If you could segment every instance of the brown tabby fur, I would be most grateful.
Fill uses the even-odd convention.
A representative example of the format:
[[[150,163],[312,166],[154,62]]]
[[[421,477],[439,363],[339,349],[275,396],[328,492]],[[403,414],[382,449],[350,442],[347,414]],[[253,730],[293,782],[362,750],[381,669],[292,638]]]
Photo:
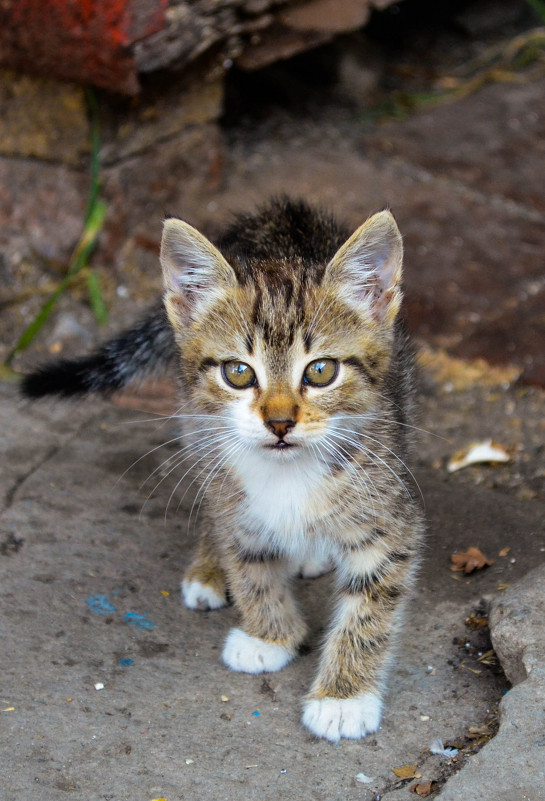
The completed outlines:
[[[279,202],[257,218],[243,219],[219,252],[185,223],[167,220],[162,255],[166,288],[165,303],[180,351],[183,382],[192,413],[228,421],[235,443],[231,457],[210,438],[210,469],[206,489],[209,523],[184,582],[198,582],[225,599],[227,589],[239,612],[243,631],[252,637],[284,648],[291,657],[305,638],[306,626],[292,596],[289,560],[301,558],[307,543],[330,543],[337,571],[336,608],[309,699],[353,699],[369,693],[379,698],[403,600],[411,581],[423,526],[411,475],[406,466],[408,413],[411,403],[412,355],[402,328],[396,321],[401,299],[401,243],[393,218],[386,213],[374,217],[343,246],[345,231],[301,205],[299,215],[318,230],[312,254],[299,245],[286,221],[289,211]],[[261,479],[247,475],[243,465],[252,446],[266,459],[265,446],[270,445],[269,422],[291,420],[293,435],[315,438],[314,458],[325,466],[310,488],[302,479],[298,512],[280,518],[280,531],[268,530],[267,523],[257,519],[251,506],[261,501],[249,486]],[[305,365],[324,356],[342,363],[342,379],[323,389],[310,389],[300,382]],[[259,377],[257,386],[235,390],[222,381],[220,365],[231,359],[252,365]],[[298,483],[297,472],[306,470],[289,451],[272,460]],[[260,425],[263,441],[256,445],[244,441],[245,418],[251,421],[253,439]],[[231,409],[244,397],[244,422],[233,422]],[[328,437],[328,428],[340,419],[342,429]],[[263,483],[272,480],[264,466]]]

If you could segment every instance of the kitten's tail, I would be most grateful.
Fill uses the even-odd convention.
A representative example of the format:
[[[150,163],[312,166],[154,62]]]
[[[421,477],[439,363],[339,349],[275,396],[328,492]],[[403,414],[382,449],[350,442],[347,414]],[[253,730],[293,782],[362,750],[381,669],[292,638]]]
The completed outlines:
[[[151,374],[164,372],[175,357],[176,349],[173,333],[162,304],[154,307],[140,323],[109,340],[90,355],[78,358],[52,360],[23,378],[20,389],[23,396],[33,399],[54,395],[66,398],[81,396],[92,393],[109,394],[123,388],[132,382]]]

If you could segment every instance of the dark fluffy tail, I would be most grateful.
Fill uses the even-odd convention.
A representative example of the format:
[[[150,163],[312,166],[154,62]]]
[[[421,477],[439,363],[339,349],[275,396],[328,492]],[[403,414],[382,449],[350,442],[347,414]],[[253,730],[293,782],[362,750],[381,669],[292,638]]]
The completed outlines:
[[[94,352],[81,358],[52,360],[23,378],[20,391],[27,398],[35,399],[50,395],[55,395],[66,398],[80,396],[91,393],[109,394],[151,374],[164,372],[175,357],[176,351],[174,336],[162,304],[154,307],[140,323],[108,341]]]

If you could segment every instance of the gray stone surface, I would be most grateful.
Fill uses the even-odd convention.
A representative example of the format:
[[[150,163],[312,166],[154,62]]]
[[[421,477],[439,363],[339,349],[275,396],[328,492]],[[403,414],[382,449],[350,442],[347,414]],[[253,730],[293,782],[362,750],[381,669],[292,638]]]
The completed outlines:
[[[526,680],[537,670],[543,672],[545,665],[545,569],[541,567],[532,571],[514,586],[507,589],[505,595],[495,600],[491,606],[490,621],[492,643],[500,659],[505,673],[510,682],[515,685]]]
[[[462,798],[478,798],[484,801],[541,801],[545,796],[545,634],[544,617],[545,595],[545,566],[541,565],[492,601],[490,613],[490,623],[492,643],[508,678],[515,685],[502,700],[500,707],[500,729],[495,738],[457,775],[450,780],[440,796],[443,801],[457,801]]]

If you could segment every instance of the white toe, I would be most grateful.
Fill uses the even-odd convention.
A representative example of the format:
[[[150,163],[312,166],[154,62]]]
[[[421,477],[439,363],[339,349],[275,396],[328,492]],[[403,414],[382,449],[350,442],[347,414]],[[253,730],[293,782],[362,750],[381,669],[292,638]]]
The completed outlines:
[[[242,629],[235,628],[230,631],[225,643],[222,655],[224,663],[232,670],[250,673],[275,672],[286,666],[293,659],[293,654],[281,645],[264,641],[246,634]]]
[[[217,593],[208,585],[202,585],[200,581],[195,580],[193,581],[182,581],[181,585],[182,597],[185,606],[190,609],[203,611],[220,608],[227,605],[225,596]]]
[[[332,742],[337,742],[342,738],[358,739],[377,730],[380,723],[382,707],[381,699],[376,695],[369,693],[350,699],[337,699],[333,698],[313,699],[306,701],[302,719],[305,726],[315,735],[326,739]]]

